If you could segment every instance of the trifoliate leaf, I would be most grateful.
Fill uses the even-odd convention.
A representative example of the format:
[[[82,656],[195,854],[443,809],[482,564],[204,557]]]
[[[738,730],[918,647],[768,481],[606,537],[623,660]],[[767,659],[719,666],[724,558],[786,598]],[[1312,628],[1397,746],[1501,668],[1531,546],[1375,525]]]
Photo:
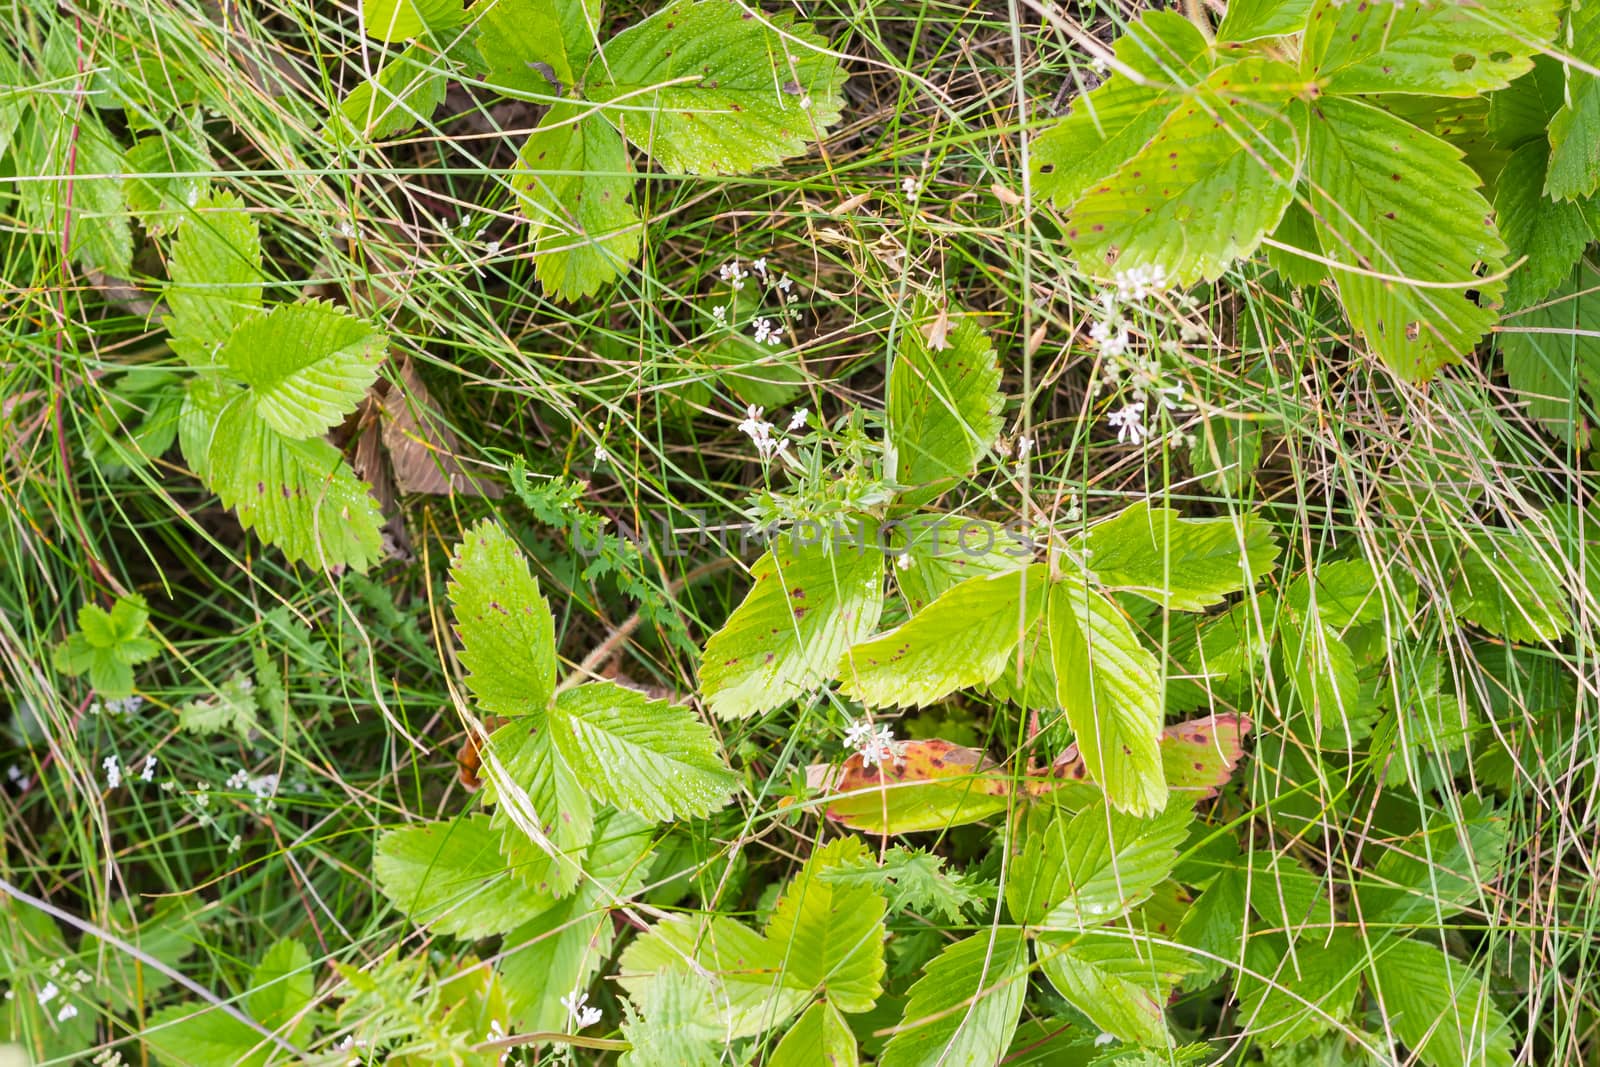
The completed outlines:
[[[1567,87],[1563,105],[1550,121],[1548,135],[1551,151],[1545,189],[1545,194],[1560,201],[1592,196],[1600,187],[1600,78],[1570,65],[1566,71]],[[1572,4],[1569,25],[1571,54],[1590,67],[1600,66],[1600,4],[1593,0],[1578,0]]]
[[[932,1067],[936,1065],[997,1063],[1009,1045],[1019,1017],[1027,987],[1027,943],[1021,931],[1011,927],[980,931],[948,946],[924,967],[921,978],[912,986],[899,1026],[878,1060],[882,1067]]]
[[[1428,1067],[1511,1067],[1514,1061],[1511,1024],[1496,1006],[1486,986],[1469,968],[1432,946],[1413,940],[1394,940],[1376,949],[1369,973],[1380,1010],[1395,1035]]]
[[[467,684],[481,710],[499,716],[540,715],[548,706],[554,692],[556,663],[553,619],[549,607],[519,548],[499,526],[486,519],[467,532],[451,563],[449,592],[461,647],[459,658],[468,671]]]
[[[499,849],[499,836],[487,815],[471,814],[444,821],[388,830],[378,839],[372,865],[379,888],[392,905],[413,921],[441,933],[472,939],[511,931],[552,905],[554,897],[533,891],[509,871]]]
[[[485,80],[497,88],[538,95],[563,95],[574,89],[578,76],[583,73],[595,48],[600,25],[600,5],[598,0],[494,0],[482,16],[477,46],[490,70]]]
[[[1109,176],[1092,184],[1068,211],[1066,234],[1085,270],[1100,276],[1138,268],[1157,270],[1165,283],[1180,285],[1217,278],[1233,261],[1251,254],[1278,223],[1293,196],[1305,150],[1305,108],[1296,98],[1302,87],[1293,67],[1265,59],[1249,59],[1215,70],[1160,126],[1153,139]]]
[[[1127,933],[1089,933],[1076,934],[1046,933],[1039,937],[1036,948],[1040,969],[1052,985],[1070,1003],[1104,1031],[1135,1044],[1164,1047],[1172,1043],[1163,1011],[1169,990],[1190,968],[1189,958],[1181,948],[1159,944]]]
[[[338,117],[357,137],[375,141],[393,136],[431,118],[444,99],[448,83],[448,74],[438,66],[435,53],[416,45],[410,45],[398,55],[386,60],[377,72],[350,91],[339,104]]]
[[[440,33],[462,25],[471,17],[465,6],[457,0],[360,0],[361,26],[369,36],[387,42],[399,42],[424,35],[428,31]]]
[[[610,104],[605,117],[669,173],[717,174],[738,173],[772,165],[802,152],[840,118],[844,73],[820,36],[788,14],[769,15],[735,0],[678,0],[609,40],[584,74],[588,100]]]
[[[562,102],[550,108],[521,149],[512,178],[523,214],[529,219],[534,237],[535,273],[545,292],[568,301],[586,296],[625,272],[639,252],[642,222],[630,202],[634,181],[621,136],[597,115],[574,103]]]
[[[132,666],[155,657],[160,651],[159,644],[146,635],[149,613],[146,601],[140,594],[129,594],[118,598],[109,612],[92,603],[81,605],[77,617],[78,629],[56,648],[53,659],[56,669],[72,676],[88,674],[91,686],[101,699],[120,700],[132,694],[134,687]]]
[[[1074,813],[1047,804],[1032,809],[1021,819],[1014,871],[1006,886],[1007,903],[1014,918],[1031,926],[1071,930],[1101,927],[1127,914],[1150,896],[1155,887],[1170,876],[1193,815],[1186,804],[1174,804],[1152,819],[1140,819],[1109,810],[1103,800]]]
[[[1084,551],[1089,569],[1101,586],[1126,590],[1177,610],[1198,611],[1223,602],[1225,595],[1244,590],[1273,570],[1279,549],[1268,525],[1251,517],[1194,520],[1181,518],[1174,509],[1151,507],[1146,501],[1137,501],[1111,520],[1097,524],[1074,541],[1074,547]]]
[[[927,306],[900,330],[887,386],[888,438],[895,460],[892,478],[912,490],[900,498],[911,503],[929,500],[974,471],[977,462],[1000,431],[1000,373],[993,347],[983,329],[973,319],[947,309],[944,313],[956,319],[938,347],[929,342],[922,329],[939,313]]]
[[[247,1002],[250,1016],[270,1029],[284,1031],[291,1043],[300,1044],[312,1028],[312,1020],[304,1015],[315,994],[315,980],[310,953],[299,940],[283,939],[269,947],[252,971]]]
[[[1337,929],[1299,937],[1292,946],[1286,934],[1271,932],[1252,936],[1245,950],[1244,965],[1236,986],[1241,1022],[1268,1044],[1280,1045],[1317,1036],[1346,1021],[1359,988],[1368,951],[1354,931]]]
[[[594,809],[578,777],[556,750],[543,716],[515,719],[493,732],[483,757],[485,776],[484,803],[497,805],[492,820],[501,836],[502,851],[513,871],[536,890],[558,896],[566,895],[579,882],[583,857],[594,831]],[[530,823],[539,831],[536,837],[523,828]]]
[[[263,540],[280,548],[290,560],[331,567],[344,565],[363,572],[381,553],[379,528],[383,520],[364,483],[357,479],[338,451],[321,439],[293,440],[282,436],[258,415],[247,393],[236,391],[225,404],[208,439],[203,463],[197,470],[226,506],[235,509],[244,529],[255,529]],[[180,421],[180,440],[190,447]],[[186,407],[185,418],[194,414]]]
[[[1313,4],[1312,0],[1231,0],[1217,32],[1218,40],[1224,42],[1243,42],[1268,37],[1289,35],[1303,30]]]
[[[278,305],[237,325],[216,357],[237,378],[250,387],[249,400],[262,420],[279,434],[294,439],[317,437],[339,424],[355,408],[375,379],[387,342],[382,334],[336,305],[315,301]]]
[[[547,719],[555,747],[593,798],[656,821],[706,815],[724,806],[738,782],[720,757],[715,737],[688,706],[648,698],[644,694],[605,681],[572,688],[559,695]]]
[[[664,973],[692,975],[708,989],[714,1017],[724,1039],[751,1036],[787,1022],[812,999],[811,989],[790,982],[783,952],[767,939],[726,916],[668,917],[627,947],[620,958],[618,980],[636,1002],[645,996],[649,987]]]
[[[870,886],[841,884],[826,877],[831,869],[857,862],[869,852],[859,838],[843,837],[816,851],[782,893],[765,935],[787,962],[786,983],[809,986],[841,1011],[856,1013],[870,1011],[883,989],[886,900]]]
[[[883,557],[873,543],[857,546],[837,540],[825,554],[823,544],[798,544],[796,538],[786,537],[754,563],[755,584],[743,602],[705,646],[700,669],[701,692],[709,708],[720,718],[746,718],[777,708],[830,679],[844,652],[872,632],[882,612]]]
[[[240,323],[256,314],[261,307],[263,277],[259,227],[236,196],[221,191],[201,199],[179,224],[171,255],[166,299],[173,313],[165,322],[171,334],[170,346],[192,366],[209,366],[215,362],[216,352]]]
[[[1117,59],[1147,79],[1141,84],[1118,72],[1093,91],[1077,96],[1068,115],[1039,136],[1032,147],[1030,163],[1033,191],[1065,210],[1095,183],[1110,176],[1156,134],[1176,106],[1184,89],[1203,80],[1216,65],[1208,44],[1192,21],[1173,11],[1145,11],[1112,46]]]
[[[991,683],[1016,665],[1014,653],[1021,638],[1034,629],[1044,610],[1046,569],[1041,565],[1030,565],[1026,571],[976,577],[954,586],[902,625],[850,648],[838,670],[843,693],[872,707],[898,706],[919,707],[934,703],[961,688]]]
[[[1572,631],[1572,599],[1563,587],[1559,548],[1527,531],[1485,529],[1474,532],[1458,549],[1459,577],[1450,587],[1450,604],[1456,613],[1494,635],[1525,643],[1555,640]]]
[[[1352,267],[1330,268],[1349,319],[1383,361],[1406,381],[1422,381],[1472,348],[1493,322],[1503,283],[1483,280],[1477,268],[1491,275],[1501,271],[1505,251],[1487,202],[1477,190],[1478,180],[1454,147],[1381,110],[1355,100],[1327,98],[1312,111],[1309,181],[1312,211],[1324,256]]]
[[[240,742],[248,742],[253,732],[259,731],[258,704],[254,684],[250,676],[242,672],[236,672],[220,685],[217,692],[186,703],[178,709],[178,726],[185,731],[205,735],[235,734]]]
[[[1344,3],[1339,0],[1318,0],[1310,14],[1302,55],[1302,67],[1328,94],[1399,93],[1463,97],[1502,87],[1531,67],[1533,53],[1554,36],[1563,0],[1476,0],[1470,4],[1449,0],[1409,0],[1405,3]]]
[[[1550,119],[1563,106],[1565,90],[1565,69],[1559,60],[1547,55],[1535,56],[1533,68],[1513,81],[1507,88],[1490,94],[1486,125],[1488,134],[1499,145],[1513,149],[1528,141],[1537,140],[1548,147],[1547,133]]]
[[[1569,275],[1536,306],[1509,316],[1498,335],[1506,375],[1530,414],[1549,432],[1569,444],[1579,443],[1578,425],[1597,422],[1595,398],[1600,392],[1600,271],[1581,261]]]
[[[847,1021],[829,1001],[820,1001],[807,1010],[788,1030],[767,1061],[768,1067],[810,1067],[823,1063],[829,1067],[856,1067],[859,1061],[856,1039]]]
[[[1159,746],[1164,711],[1160,666],[1112,601],[1077,580],[1066,578],[1052,585],[1047,606],[1049,645],[1057,682],[1057,700],[1073,730],[1091,778],[1102,786],[1113,807],[1138,816],[1162,810],[1169,796]]]
[[[1543,193],[1547,152],[1545,144],[1535,141],[1516,149],[1496,180],[1495,209],[1511,263],[1527,258],[1508,278],[1505,297],[1508,312],[1541,303],[1573,270],[1593,234],[1584,208],[1576,203],[1549,200]]]

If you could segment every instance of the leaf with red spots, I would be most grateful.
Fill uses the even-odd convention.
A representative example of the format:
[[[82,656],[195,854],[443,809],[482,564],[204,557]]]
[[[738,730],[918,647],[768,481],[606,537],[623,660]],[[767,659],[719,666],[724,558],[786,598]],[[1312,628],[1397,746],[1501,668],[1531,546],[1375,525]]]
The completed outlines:
[[[877,834],[894,834],[933,830],[975,822],[1006,809],[1013,790],[1012,778],[980,751],[937,740],[902,742],[897,757],[880,766],[864,768],[860,754],[851,755],[840,768],[821,765],[807,769],[811,787],[823,789],[832,797],[826,811],[828,817],[849,827]]]
[[[554,625],[550,609],[519,548],[501,528],[488,519],[468,530],[451,563],[449,593],[461,648],[459,658],[468,671],[466,683],[481,711],[500,716],[542,715],[548,706],[555,687]]]
[[[1233,713],[1222,713],[1180,723],[1163,729],[1160,742],[1161,759],[1167,782],[1172,791],[1200,800],[1215,796],[1219,788],[1228,782],[1243,755],[1243,742],[1253,728],[1249,717]],[[1054,761],[1046,775],[1049,780],[1070,782],[1087,780],[1088,771],[1077,744],[1072,744]]]

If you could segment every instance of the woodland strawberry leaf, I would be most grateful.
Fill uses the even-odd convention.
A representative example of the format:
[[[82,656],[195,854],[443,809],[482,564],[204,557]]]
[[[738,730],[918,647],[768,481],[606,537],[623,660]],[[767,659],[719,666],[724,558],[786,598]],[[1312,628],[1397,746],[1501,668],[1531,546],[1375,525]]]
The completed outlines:
[[[1124,930],[1112,932],[1041,933],[1035,947],[1041,972],[1061,996],[1103,1030],[1127,1042],[1163,1048],[1172,1043],[1164,1012],[1168,992],[1191,967],[1187,954],[1179,947],[1160,944]]]
[[[882,992],[885,967],[884,953],[886,900],[872,886],[839,884],[825,877],[830,870],[858,862],[869,853],[861,839],[843,836],[816,851],[782,893],[766,931],[766,938],[790,963],[785,982],[810,986],[832,1006],[850,1013],[869,1012]]]
[[[481,19],[478,48],[490,70],[486,80],[498,89],[540,95],[561,94],[572,89],[595,49],[595,35],[599,25],[599,2],[592,0],[494,0],[477,5],[485,9]]]
[[[819,1001],[811,1006],[788,1030],[767,1061],[770,1067],[808,1067],[815,1064],[826,1064],[830,1067],[855,1067],[859,1062],[856,1038],[847,1021],[831,1002]]]
[[[1498,337],[1507,378],[1527,405],[1529,415],[1556,437],[1569,443],[1580,443],[1580,427],[1596,421],[1596,397],[1600,395],[1600,271],[1582,261],[1538,304],[1509,316]]]
[[[607,41],[584,75],[587,99],[608,104],[605,117],[669,173],[730,174],[773,165],[805,151],[805,146],[840,119],[844,72],[819,35],[787,14],[768,15],[734,0],[678,0]]]
[[[361,0],[360,9],[363,28],[368,35],[387,42],[399,42],[422,36],[429,32],[439,33],[464,25],[470,16],[466,7],[457,0]]]
[[[1515,311],[1542,302],[1571,273],[1600,224],[1600,207],[1584,201],[1568,202],[1550,200],[1543,193],[1548,152],[1546,144],[1536,141],[1524,145],[1512,153],[1496,181],[1494,206],[1511,262],[1526,260],[1507,280],[1505,300],[1508,311]]]
[[[418,924],[428,926],[436,932],[471,939],[509,932],[554,903],[555,896],[534,890],[510,871],[500,851],[500,837],[486,814],[470,814],[443,821],[388,830],[378,840],[372,866],[380,890],[391,903]]]
[[[1594,195],[1600,188],[1600,77],[1571,65],[1565,65],[1567,85],[1560,109],[1550,120],[1548,135],[1551,151],[1545,189],[1546,195],[1558,200],[1570,200]],[[1573,3],[1569,19],[1570,50],[1574,57],[1591,68],[1600,67],[1600,5],[1589,0]]]
[[[1304,29],[1309,14],[1313,6],[1313,0],[1230,0],[1224,17],[1216,32],[1218,40],[1224,42],[1242,42],[1297,33]]]
[[[77,617],[78,628],[54,649],[55,668],[69,675],[88,675],[90,684],[102,700],[120,700],[132,694],[134,687],[132,667],[156,657],[161,647],[147,635],[149,612],[145,599],[136,593],[118,597],[109,611],[91,603],[85,603],[79,609]]]
[[[594,835],[595,810],[581,782],[557,751],[542,717],[513,719],[491,734],[483,759],[486,775],[482,801],[497,806],[491,822],[501,835],[501,848],[513,872],[535,889],[563,896],[579,882],[584,854]],[[523,829],[530,821],[538,831],[537,837]]]
[[[924,967],[921,978],[911,987],[900,1024],[878,1061],[884,1067],[933,1067],[940,1064],[988,1064],[1000,1061],[1017,1026],[1027,987],[1027,943],[1021,931],[1009,926],[980,931],[950,945]]]
[[[500,716],[543,715],[554,693],[556,663],[553,620],[548,604],[521,551],[501,528],[487,519],[467,531],[451,564],[449,594],[462,647],[458,655],[468,672],[467,684],[479,706],[486,712]]]
[[[887,388],[888,438],[895,461],[892,478],[905,487],[900,500],[909,503],[933,498],[973,471],[978,460],[994,441],[1000,429],[1000,372],[995,353],[985,331],[961,310],[924,307],[899,332]],[[925,334],[941,313],[954,320],[936,345]]]
[[[1006,809],[1015,793],[1011,776],[981,752],[938,739],[900,742],[895,758],[870,768],[865,766],[859,753],[848,757],[841,768],[818,764],[808,768],[808,786],[828,794],[827,817],[851,828],[881,835],[940,830],[978,821]]]
[[[1109,521],[1099,523],[1073,541],[1073,547],[1084,553],[1095,580],[1103,587],[1123,589],[1178,610],[1198,611],[1223,602],[1225,595],[1245,590],[1272,571],[1279,549],[1268,525],[1254,518],[1183,519],[1173,509],[1152,507],[1145,501],[1136,501]]]
[[[1395,939],[1373,950],[1369,973],[1373,991],[1395,1033],[1427,1067],[1511,1067],[1514,1061],[1510,1023],[1495,1004],[1486,985],[1465,966],[1433,946],[1414,940]]]
[[[165,296],[172,313],[167,320],[171,348],[193,366],[207,367],[215,362],[215,353],[242,322],[258,313],[262,303],[263,276],[259,227],[233,193],[217,192],[199,200],[178,226],[168,266],[169,280]]]
[[[249,400],[262,420],[276,432],[294,440],[317,437],[338,424],[360,401],[377,376],[377,367],[384,357],[387,340],[380,332],[335,305],[315,301],[299,304],[283,304],[239,323],[217,353],[217,360],[234,377],[249,387]]]

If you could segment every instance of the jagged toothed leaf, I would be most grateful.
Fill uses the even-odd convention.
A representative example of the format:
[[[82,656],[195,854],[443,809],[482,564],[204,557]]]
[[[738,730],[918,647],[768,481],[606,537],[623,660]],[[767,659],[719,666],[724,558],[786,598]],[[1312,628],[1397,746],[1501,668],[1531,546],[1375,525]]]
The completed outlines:
[[[1034,556],[1035,542],[1021,531],[994,523],[961,515],[918,513],[903,520],[906,535],[895,540],[896,559],[893,574],[897,587],[915,613],[956,586],[974,577],[1014,572],[1027,566]]]
[[[1486,985],[1469,968],[1432,946],[1415,940],[1393,940],[1375,949],[1369,972],[1374,994],[1393,1033],[1428,1067],[1510,1067],[1514,1063],[1512,1026],[1494,1002]]]
[[[1569,200],[1593,195],[1600,187],[1600,78],[1569,65],[1566,72],[1567,86],[1563,104],[1550,121],[1548,135],[1551,151],[1545,189],[1546,194],[1558,200]],[[1569,17],[1570,42],[1559,43],[1561,48],[1592,68],[1600,66],[1600,0],[1574,0]]]
[[[1339,0],[1318,0],[1310,13],[1302,54],[1302,67],[1328,94],[1399,93],[1464,97],[1505,86],[1532,66],[1532,55],[1554,36],[1563,0],[1409,0],[1405,3],[1344,3]]]
[[[1595,398],[1600,392],[1600,271],[1583,261],[1536,306],[1510,315],[1498,335],[1506,376],[1530,414],[1548,431],[1569,444],[1578,442],[1580,425],[1596,422]]]
[[[502,850],[512,871],[537,890],[559,896],[569,893],[580,879],[582,858],[594,832],[594,809],[581,782],[557,751],[542,717],[514,719],[494,732],[483,755],[484,781],[483,803],[497,805],[491,820],[501,836]]]
[[[1072,727],[1090,777],[1102,786],[1113,807],[1139,816],[1159,811],[1167,804],[1168,792],[1159,746],[1164,710],[1160,666],[1154,655],[1146,649],[1114,603],[1076,579],[1064,578],[1050,588],[1047,615],[1050,654],[1055,668],[1058,703]]]
[[[724,806],[738,782],[719,755],[715,737],[689,706],[651,699],[640,692],[607,682],[594,682],[561,692],[547,717],[554,746],[592,797],[659,822],[677,817],[703,816]]]
[[[844,72],[819,35],[787,14],[769,14],[734,0],[678,0],[608,40],[585,74],[588,100],[615,105],[605,110],[607,118],[669,173],[717,174],[738,173],[772,165],[799,154],[840,118]]]
[[[600,28],[600,5],[598,0],[492,0],[482,16],[477,46],[490,70],[485,80],[497,88],[547,96],[563,94],[572,89],[595,49],[596,35]]]
[[[872,707],[899,706],[919,707],[934,703],[959,689],[992,682],[1014,664],[1014,653],[1021,638],[1034,628],[1044,609],[1046,569],[1041,565],[1030,565],[1025,571],[972,578],[949,589],[901,626],[850,648],[838,668],[843,693]]]
[[[726,916],[668,917],[629,945],[620,957],[618,979],[636,1003],[646,995],[649,987],[664,973],[691,975],[707,989],[716,1023],[726,1039],[750,1036],[783,1024],[812,1000],[812,991],[791,981],[783,952],[765,937]]]
[[[856,1013],[870,1011],[883,989],[886,900],[872,886],[839,884],[824,877],[829,870],[854,863],[869,853],[859,838],[841,837],[816,851],[782,893],[765,935],[787,962],[786,982],[810,987],[841,1011]]]
[[[297,439],[317,437],[339,424],[358,404],[375,379],[388,340],[373,327],[333,304],[312,301],[274,306],[266,313],[248,318],[234,329],[217,354],[217,360],[250,389],[249,400],[269,427],[285,437]]]
[[[1281,1045],[1314,1037],[1346,1021],[1359,988],[1368,951],[1354,931],[1337,929],[1326,932],[1309,933],[1297,939],[1292,946],[1286,934],[1271,932],[1251,936],[1244,955],[1245,966],[1236,985],[1241,1021],[1268,1044]]]
[[[1525,643],[1555,640],[1572,631],[1572,598],[1563,585],[1560,548],[1529,531],[1485,529],[1472,533],[1458,548],[1459,577],[1450,587],[1450,605],[1457,614],[1494,635]]]
[[[1174,937],[1176,941],[1194,950],[1190,958],[1193,969],[1184,982],[1189,988],[1198,989],[1215,982],[1230,970],[1230,963],[1239,959],[1247,925],[1247,884],[1245,871],[1236,867],[1224,867],[1188,909]]]
[[[399,42],[424,35],[427,31],[442,32],[463,25],[471,15],[460,0],[361,0],[360,7],[362,28],[370,36],[386,42]]]
[[[789,1028],[767,1061],[768,1067],[811,1067],[821,1064],[831,1067],[856,1067],[859,1061],[856,1039],[847,1021],[829,1001],[819,1001],[810,1008]]]
[[[262,302],[263,273],[259,228],[236,195],[220,191],[197,201],[191,214],[180,222],[168,266],[169,280],[165,296],[172,313],[166,321],[171,334],[171,348],[192,365],[205,366],[214,363],[216,352],[238,325],[258,313]]]
[[[1055,929],[1078,930],[1103,926],[1129,913],[1150,896],[1155,887],[1170,876],[1193,815],[1187,804],[1175,804],[1148,820],[1109,810],[1102,800],[1073,813],[1048,804],[1035,807],[1022,816],[1012,876],[1006,883],[1006,899],[1014,919],[1029,925]]]
[[[1320,603],[1306,600],[1296,612],[1283,612],[1278,616],[1279,646],[1291,689],[1316,722],[1344,725],[1360,717],[1362,701],[1357,664],[1353,653],[1338,631],[1323,618]]]
[[[1032,187],[1037,195],[1050,198],[1060,209],[1070,207],[1092,184],[1109,176],[1151,139],[1178,104],[1182,88],[1198,83],[1216,66],[1209,45],[1194,24],[1174,11],[1145,11],[1112,46],[1117,59],[1147,79],[1141,84],[1122,73],[1114,73],[1101,87],[1076,97],[1067,116],[1041,134],[1034,143],[1030,156]]]
[[[586,987],[610,956],[616,932],[610,909],[639,891],[650,864],[652,839],[648,822],[627,813],[611,812],[599,818],[592,843],[582,861],[586,876],[571,895],[504,936],[499,974],[512,1022],[522,1031],[563,1031],[571,1015],[560,999]]]
[[[283,436],[259,416],[247,393],[236,389],[223,403],[209,435],[197,430],[194,439],[205,442],[205,458],[196,470],[226,506],[235,509],[242,526],[283,551],[290,560],[331,567],[344,565],[362,572],[381,555],[380,525],[383,519],[364,482],[357,478],[337,450],[322,439],[295,440]]]
[[[377,72],[350,91],[339,104],[338,117],[356,136],[372,141],[393,136],[429,119],[443,101],[449,80],[447,72],[438,65],[435,53],[413,44],[397,55],[386,60]]]
[[[377,839],[372,868],[380,890],[396,909],[438,933],[471,939],[509,932],[553,904],[554,896],[533,890],[509,871],[500,850],[499,835],[486,814],[469,814],[448,820],[388,830]]]
[[[1152,140],[1107,177],[1092,184],[1067,212],[1066,235],[1085,270],[1103,276],[1135,268],[1157,269],[1166,282],[1179,285],[1217,278],[1235,260],[1250,255],[1277,224],[1292,199],[1305,150],[1305,107],[1295,96],[1303,88],[1293,68],[1279,62],[1252,58],[1216,70],[1163,121]]]
[[[523,214],[529,219],[534,237],[535,273],[545,292],[567,301],[587,296],[626,271],[639,252],[642,222],[630,201],[635,183],[621,136],[596,114],[577,103],[561,102],[550,108],[522,147],[511,179]]]
[[[487,519],[468,530],[451,563],[449,593],[461,646],[459,658],[468,671],[467,686],[483,711],[500,716],[541,715],[548,707],[555,688],[554,624],[550,609],[520,549],[502,529]]]
[[[801,544],[786,536],[751,568],[756,582],[744,600],[705,646],[700,669],[701,692],[709,708],[720,718],[745,718],[775,709],[829,680],[843,653],[873,631],[882,612],[883,557],[873,544],[853,545],[837,540],[828,553],[823,544]]]
[[[1550,200],[1543,193],[1548,152],[1546,144],[1534,140],[1513,152],[1496,180],[1494,203],[1499,225],[1508,250],[1507,259],[1514,263],[1527,257],[1507,278],[1505,298],[1508,313],[1540,303],[1571,273],[1593,235],[1590,220],[1582,204]]]
[[[1112,933],[1091,932],[1078,934],[1044,933],[1039,936],[1036,950],[1041,972],[1064,998],[1105,1032],[1132,1043],[1160,1048],[1172,1044],[1164,1013],[1168,991],[1192,966],[1182,948],[1160,944],[1124,932]]]
[[[1435,815],[1425,831],[1386,844],[1370,871],[1357,886],[1363,921],[1379,925],[1435,924],[1464,910],[1485,895],[1504,858],[1507,838],[1507,820],[1474,797],[1463,797],[1461,817]]]
[[[639,1011],[626,1019],[621,1027],[629,1046],[619,1060],[619,1067],[655,1067],[664,1063],[682,1067],[716,1067],[723,1060],[722,1051],[727,1035],[716,1023],[711,992],[700,976],[674,972],[660,974],[635,997]]]
[[[974,822],[1006,809],[1014,792],[1010,776],[980,751],[938,739],[901,741],[894,758],[868,769],[859,754],[852,754],[839,769],[826,764],[808,767],[808,786],[826,791],[830,796],[826,817],[847,826],[880,835],[943,829]]]
[[[128,206],[152,237],[163,235],[176,228],[205,194],[208,181],[205,173],[215,168],[201,132],[193,125],[142,137],[127,150],[125,160],[129,176],[124,189]]]
[[[879,1059],[880,1067],[933,1067],[937,1065],[997,1063],[1008,1046],[1018,1021],[1028,983],[1027,943],[1021,931],[1011,927],[979,931],[947,947],[924,967],[919,980],[912,986],[901,1021]]]
[[[1140,500],[1109,521],[1097,524],[1075,541],[1075,547],[1086,551],[1088,568],[1102,586],[1123,589],[1177,610],[1196,611],[1221,603],[1227,594],[1242,591],[1273,570],[1279,549],[1268,525],[1252,518],[1182,519],[1174,509],[1152,507]]]
[[[1217,31],[1218,40],[1224,42],[1241,42],[1296,33],[1304,29],[1314,0],[1230,0],[1224,17]]]
[[[1308,171],[1310,204],[1324,256],[1348,266],[1330,268],[1348,318],[1382,360],[1405,380],[1420,381],[1472,349],[1493,322],[1504,283],[1480,278],[1478,267],[1491,277],[1502,269],[1505,250],[1487,203],[1477,189],[1478,179],[1453,146],[1384,111],[1357,100],[1325,98],[1313,110]]]
[[[888,440],[895,460],[892,478],[909,489],[901,499],[916,502],[929,500],[974,471],[977,462],[1000,431],[1000,372],[993,347],[980,325],[960,311],[945,311],[953,321],[937,347],[923,333],[940,312],[925,306],[900,331],[887,387]]]
[[[143,1043],[160,1057],[160,1062],[178,1067],[262,1067],[274,1061],[275,1047],[254,1028],[219,1009],[196,1002],[186,1002],[169,1006],[149,1016],[141,1033]]]

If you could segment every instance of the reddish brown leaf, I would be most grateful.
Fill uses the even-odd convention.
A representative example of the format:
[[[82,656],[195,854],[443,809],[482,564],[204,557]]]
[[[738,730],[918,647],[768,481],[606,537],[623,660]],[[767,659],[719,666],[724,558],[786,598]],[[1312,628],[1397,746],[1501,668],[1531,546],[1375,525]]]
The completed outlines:
[[[1006,808],[1013,788],[1010,777],[980,751],[937,739],[903,742],[899,747],[900,755],[885,766],[863,767],[860,754],[850,756],[840,768],[824,765],[808,768],[808,784],[834,794],[826,816],[854,829],[885,835],[940,829],[977,821]]]
[[[1229,780],[1243,753],[1243,741],[1253,727],[1248,717],[1230,712],[1192,720],[1167,727],[1161,735],[1161,752],[1165,774],[1170,788],[1201,800],[1211,797]],[[1047,774],[1048,778],[1067,781],[1084,781],[1087,777],[1087,769],[1075,743],[1066,749],[1053,763]]]

